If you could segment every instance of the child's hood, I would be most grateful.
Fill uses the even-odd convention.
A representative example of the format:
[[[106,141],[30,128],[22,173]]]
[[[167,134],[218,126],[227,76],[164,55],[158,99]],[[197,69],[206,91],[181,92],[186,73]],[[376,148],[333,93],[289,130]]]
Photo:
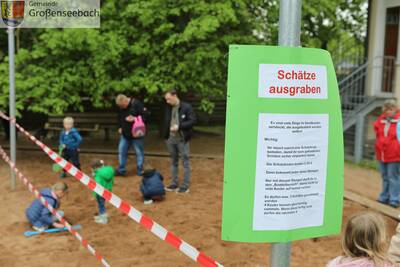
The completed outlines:
[[[72,129],[68,132],[70,133],[79,133],[77,129],[75,127],[71,128]],[[64,128],[62,131],[62,133],[66,134],[65,133],[67,132]]]
[[[46,198],[50,198],[55,199],[52,193],[52,190],[50,188],[46,188],[42,190],[40,191],[42,192],[40,192],[42,196]]]
[[[154,175],[156,171],[155,169],[148,169],[150,170],[145,170],[143,173],[143,177],[146,178],[148,178]]]
[[[78,130],[74,127],[72,128],[71,129],[71,133],[78,133]]]
[[[111,181],[114,177],[114,170],[112,166],[105,166],[100,168],[96,170],[95,171],[95,175],[102,179],[106,181]]]

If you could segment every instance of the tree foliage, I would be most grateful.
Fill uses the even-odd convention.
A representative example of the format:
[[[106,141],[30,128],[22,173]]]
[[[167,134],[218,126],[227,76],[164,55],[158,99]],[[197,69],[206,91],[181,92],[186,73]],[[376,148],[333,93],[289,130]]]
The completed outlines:
[[[201,98],[201,107],[208,112],[213,109],[212,99],[225,96],[227,73],[228,48],[230,44],[277,44],[279,2],[262,0],[110,0],[102,2],[101,29],[18,29],[18,48],[16,58],[16,74],[17,108],[48,114],[61,113],[69,109],[84,110],[84,99],[88,99],[95,108],[110,107],[114,95],[120,92],[143,95],[145,101],[151,101],[160,97],[162,91],[175,88],[181,91],[194,93]],[[313,1],[303,1],[303,45],[325,46],[324,42],[340,31],[355,29],[346,27],[345,20],[331,15],[338,3],[343,10],[363,1],[359,0]],[[0,108],[8,105],[8,63],[5,32],[0,35],[0,87],[3,92],[0,96]],[[325,15],[330,21],[326,27]],[[357,27],[364,21],[357,21]]]
[[[367,8],[367,4],[365,0],[338,0],[334,1],[328,0],[309,0],[307,1],[303,1],[303,9],[307,12],[303,12],[302,19],[302,38],[307,44],[325,49],[328,49],[331,41],[339,39],[346,33],[355,39],[359,40],[363,40],[366,32]]]

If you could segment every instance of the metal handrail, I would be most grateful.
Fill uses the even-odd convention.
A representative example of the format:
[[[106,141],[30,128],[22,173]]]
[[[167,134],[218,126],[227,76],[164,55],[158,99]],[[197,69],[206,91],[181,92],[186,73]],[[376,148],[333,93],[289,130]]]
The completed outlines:
[[[367,68],[370,62],[368,61],[366,62],[348,75],[338,83],[339,88],[341,88],[341,85],[348,81],[349,80],[356,74],[362,71],[366,68]],[[341,89],[340,90],[341,92]]]
[[[389,92],[393,90],[394,70],[395,62],[396,58],[392,56],[378,56],[364,63],[339,82],[339,89],[342,105],[343,121],[344,123],[358,114],[362,110],[364,106],[368,105],[373,97],[365,95],[365,88],[368,69],[372,67],[372,69],[381,69],[382,73],[382,85],[383,91]],[[378,61],[378,65],[374,64]]]
[[[396,60],[396,57],[392,56],[377,56],[372,59],[373,60],[368,60],[363,64],[353,71],[348,75],[344,79],[340,80],[338,84],[339,88],[342,86],[340,85],[344,83],[348,80],[352,78],[352,76],[353,76],[364,69],[368,67],[368,65],[372,63],[372,64],[378,59],[391,59]],[[372,66],[375,67],[384,67],[382,66]]]

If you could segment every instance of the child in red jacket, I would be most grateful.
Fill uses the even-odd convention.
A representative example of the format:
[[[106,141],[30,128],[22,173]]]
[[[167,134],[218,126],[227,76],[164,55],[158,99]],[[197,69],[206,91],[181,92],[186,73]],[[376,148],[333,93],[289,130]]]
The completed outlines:
[[[374,126],[376,137],[375,150],[377,159],[380,163],[380,170],[382,178],[382,191],[378,199],[379,202],[389,205],[395,208],[399,207],[400,202],[399,198],[400,192],[400,175],[399,171],[400,165],[400,144],[398,140],[397,127],[400,116],[395,100],[386,100],[382,108],[383,112],[382,115],[375,121]]]

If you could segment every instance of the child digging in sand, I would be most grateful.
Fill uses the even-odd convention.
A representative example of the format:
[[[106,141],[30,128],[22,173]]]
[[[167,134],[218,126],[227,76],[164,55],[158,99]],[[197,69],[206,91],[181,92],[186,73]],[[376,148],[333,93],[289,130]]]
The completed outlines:
[[[103,186],[106,190],[112,191],[114,180],[114,170],[112,166],[106,166],[103,160],[95,160],[92,164],[93,177],[97,183]],[[108,224],[108,216],[106,212],[105,203],[105,199],[97,194],[93,192],[94,195],[97,201],[99,212],[94,218],[96,223],[103,224]]]
[[[152,204],[154,199],[159,201],[163,200],[163,199],[165,195],[165,191],[163,181],[163,176],[158,172],[151,165],[146,163],[144,169],[142,182],[140,186],[140,190],[142,193],[144,201],[144,204]]]
[[[342,242],[343,256],[339,256],[328,263],[327,267],[394,267],[395,265],[389,261],[386,250],[386,227],[382,217],[376,213],[368,212],[354,214],[347,222],[342,238]]]
[[[51,213],[40,201],[41,200],[35,199],[31,204],[26,211],[26,216],[35,231],[43,231],[50,227],[61,228],[65,226],[57,221],[57,220]],[[60,205],[60,201],[66,194],[68,190],[67,184],[61,182],[55,184],[50,188],[46,188],[40,191],[41,194],[46,200],[54,209],[58,209]],[[62,216],[63,212],[59,211]]]

